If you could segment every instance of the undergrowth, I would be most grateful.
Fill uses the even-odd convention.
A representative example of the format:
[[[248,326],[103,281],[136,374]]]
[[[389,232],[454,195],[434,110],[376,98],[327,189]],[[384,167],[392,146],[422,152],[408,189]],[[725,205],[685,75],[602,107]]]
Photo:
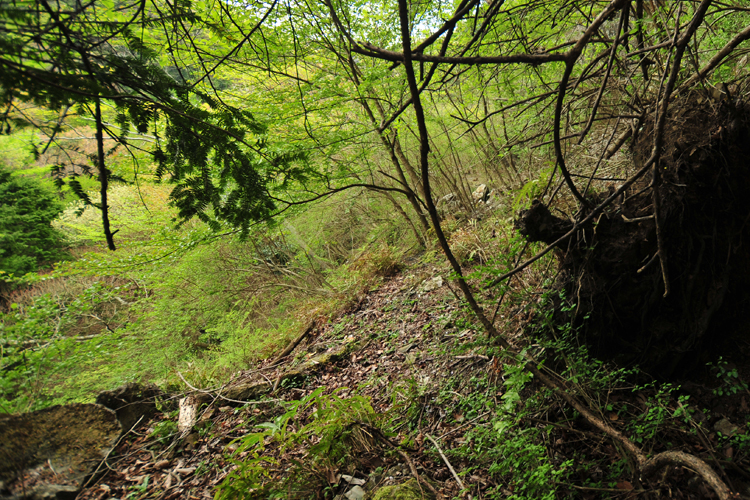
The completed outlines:
[[[374,200],[349,200],[338,205],[342,217],[322,221],[316,209],[256,230],[247,241],[228,235],[218,238],[196,224],[177,231],[162,230],[167,220],[122,225],[133,230],[118,254],[82,250],[79,260],[60,265],[52,273],[27,276],[9,296],[9,305],[0,318],[1,345],[0,411],[19,412],[71,401],[92,401],[97,391],[144,379],[179,390],[185,381],[206,389],[224,384],[231,375],[274,353],[313,321],[329,321],[360,302],[362,296],[399,271],[410,272],[405,242],[412,236],[405,224],[384,217],[385,209]],[[479,489],[472,476],[480,472],[492,481],[480,490],[483,498],[544,499],[580,497],[580,491],[626,490],[633,472],[623,451],[579,428],[582,419],[553,393],[539,385],[517,357],[507,354],[481,335],[470,341],[459,340],[462,332],[480,329],[463,304],[454,313],[429,320],[424,327],[456,331],[456,342],[442,344],[432,355],[445,357],[478,356],[488,361],[478,369],[467,373],[413,375],[387,387],[391,405],[386,412],[376,413],[369,398],[316,389],[299,400],[280,403],[280,409],[236,441],[231,457],[234,468],[218,487],[217,498],[309,498],[312,492],[331,499],[337,471],[355,467],[358,458],[373,453],[399,459],[377,436],[394,438],[406,447],[420,445],[433,464],[443,464],[437,447],[425,440],[424,431],[442,420],[462,431],[443,443],[445,453],[475,494]],[[558,292],[535,293],[547,280],[554,257],[548,256],[527,272],[480,296],[484,306],[507,331],[524,328],[514,341],[596,412],[650,453],[671,448],[689,438],[707,435],[708,410],[696,407],[678,385],[660,384],[634,368],[615,368],[590,356],[578,341],[577,324],[559,320],[576,307]],[[521,238],[512,236],[509,222],[498,215],[479,224],[449,226],[450,236],[471,281],[482,284],[514,265],[527,247]],[[715,397],[736,396],[748,390],[737,370],[720,359],[708,367],[716,377]],[[745,423],[734,432],[717,436],[722,444],[743,458],[750,450]],[[436,270],[442,259],[434,248],[420,254],[415,266]],[[85,218],[64,224],[85,244],[90,236]],[[393,312],[416,305],[418,298],[404,295],[385,307]],[[112,211],[126,223],[128,210]],[[384,356],[396,353],[396,345],[386,348]],[[393,335],[397,328],[370,337]]]
[[[257,432],[252,432],[237,440],[239,444],[233,453],[231,462],[236,466],[217,488],[216,500],[270,498],[309,498],[311,491],[324,490],[331,485],[330,477],[340,469],[346,469],[346,461],[376,448],[378,444],[372,433],[378,433],[382,417],[374,411],[367,399],[357,396],[343,398],[339,396],[344,388],[325,395],[321,386],[302,399],[283,403],[284,412],[271,421],[261,423],[256,426]],[[291,469],[281,465],[277,457],[291,454],[303,457],[291,459]]]
[[[81,246],[76,261],[58,264],[52,272],[27,275],[15,281],[15,290],[6,295],[7,308],[0,312],[0,411],[12,413],[42,408],[53,404],[93,401],[97,392],[132,381],[147,381],[174,388],[183,386],[183,378],[195,386],[210,387],[224,383],[234,373],[280,349],[314,320],[323,322],[338,315],[379,282],[397,272],[405,255],[402,245],[412,238],[403,221],[387,217],[387,207],[377,198],[335,199],[267,226],[259,226],[243,241],[230,230],[218,236],[195,221],[174,230],[164,188],[149,185],[136,192],[132,187],[118,186],[110,192],[112,222],[121,229],[121,246],[115,254],[89,245],[99,230],[97,213],[89,206],[78,219],[70,208],[58,221],[58,227]],[[339,210],[341,218],[320,218],[321,212]],[[144,202],[153,210],[149,216],[138,204]]]

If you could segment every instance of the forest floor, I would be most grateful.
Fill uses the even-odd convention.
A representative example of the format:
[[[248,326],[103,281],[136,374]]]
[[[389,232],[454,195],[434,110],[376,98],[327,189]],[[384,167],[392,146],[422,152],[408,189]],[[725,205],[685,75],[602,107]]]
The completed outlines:
[[[542,491],[554,491],[554,498],[712,498],[712,492],[687,469],[666,470],[657,481],[641,482],[631,475],[626,455],[554,396],[522,376],[482,332],[471,325],[448,281],[438,277],[436,268],[424,267],[388,278],[337,319],[315,329],[282,363],[275,365],[271,359],[235,376],[227,387],[258,380],[276,383],[273,391],[249,402],[229,401],[218,396],[224,388],[203,389],[204,404],[192,434],[177,434],[176,396],[165,401],[161,414],[127,433],[112,454],[107,471],[79,495],[78,499],[212,498],[229,474],[252,475],[238,461],[257,464],[255,482],[235,480],[244,497],[267,497],[269,490],[258,489],[255,496],[248,488],[262,484],[286,485],[281,497],[356,498],[357,484],[366,490],[403,482],[416,474],[444,498],[542,498]],[[746,427],[750,394],[742,380],[748,380],[748,367],[734,364],[749,357],[750,348],[745,342],[714,366],[695,373],[694,379],[666,385],[613,377],[602,371],[602,386],[578,387],[579,394],[595,411],[652,453],[677,448],[699,456],[721,473],[733,491],[750,496],[750,463]],[[507,340],[518,348],[539,348],[524,333],[536,314],[529,299],[504,310],[506,317],[498,317]],[[337,432],[344,449],[315,449],[325,438],[304,425],[318,417],[325,406],[353,414],[335,416],[344,422]],[[343,345],[351,345],[342,356],[298,378],[278,382],[291,367]],[[262,434],[260,447],[248,447],[241,438],[273,428],[276,434]],[[356,405],[356,395],[369,399],[369,411]],[[604,369],[602,364],[589,360],[589,370]],[[298,439],[276,439],[281,434],[296,434]],[[568,369],[564,375],[572,381],[577,373]]]

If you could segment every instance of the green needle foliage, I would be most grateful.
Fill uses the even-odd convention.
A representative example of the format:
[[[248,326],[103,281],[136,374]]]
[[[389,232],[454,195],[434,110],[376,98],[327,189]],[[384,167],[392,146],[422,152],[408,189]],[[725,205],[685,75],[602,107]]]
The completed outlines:
[[[15,175],[0,167],[0,281],[4,275],[14,275],[19,276],[35,270],[41,265],[58,260],[64,257],[63,247],[64,241],[61,234],[51,226],[51,222],[62,212],[63,207],[54,194],[44,187],[36,180]]]
[[[251,222],[267,218],[275,208],[268,185],[308,178],[303,154],[291,148],[267,148],[266,127],[247,110],[225,103],[212,85],[198,85],[206,78],[210,83],[210,73],[191,80],[189,68],[177,68],[177,78],[169,73],[163,55],[181,49],[170,37],[179,37],[183,31],[210,34],[210,12],[188,2],[138,2],[124,8],[111,0],[97,0],[83,4],[50,3],[46,0],[12,2],[0,2],[0,100],[7,108],[0,118],[0,130],[7,133],[20,126],[35,126],[53,143],[63,129],[64,117],[74,110],[78,115],[90,117],[95,122],[97,150],[85,164],[70,161],[52,167],[60,185],[66,182],[85,204],[100,209],[109,247],[114,250],[108,219],[106,194],[110,180],[118,180],[107,167],[107,158],[118,148],[125,148],[134,155],[131,130],[138,134],[152,133],[150,152],[156,163],[156,178],[171,180],[175,185],[171,196],[181,222],[197,217],[218,230],[225,223],[246,233]],[[50,125],[23,114],[22,103],[57,111],[62,118]],[[92,200],[75,177],[83,174],[96,178],[101,186],[101,201]],[[103,112],[115,108],[114,124],[108,122]],[[105,145],[105,137],[114,140],[115,146]]]

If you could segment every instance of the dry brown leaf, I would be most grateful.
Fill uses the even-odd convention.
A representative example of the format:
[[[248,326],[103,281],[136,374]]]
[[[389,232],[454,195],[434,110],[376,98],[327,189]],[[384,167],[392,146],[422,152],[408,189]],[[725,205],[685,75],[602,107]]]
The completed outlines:
[[[622,480],[624,481],[618,481],[617,484],[617,488],[620,489],[627,490],[629,491],[634,489],[631,483],[628,481]]]

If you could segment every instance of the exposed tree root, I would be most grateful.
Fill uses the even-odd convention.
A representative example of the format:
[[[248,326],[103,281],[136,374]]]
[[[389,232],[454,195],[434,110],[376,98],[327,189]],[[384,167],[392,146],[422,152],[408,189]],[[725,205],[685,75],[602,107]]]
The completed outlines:
[[[470,307],[487,332],[498,341],[503,348],[516,355],[521,356],[499,333],[477,302],[450,247],[442,228],[435,204],[432,199],[429,171],[429,138],[419,89],[413,67],[408,7],[405,0],[399,0],[399,10],[404,66],[418,124],[420,147],[420,164],[424,187],[425,202],[439,243],[456,274],[457,281]],[[596,416],[566,389],[563,383],[559,383],[541,372],[536,361],[527,356],[526,368],[546,386],[558,394],[591,424],[622,445],[634,458],[638,467],[639,476],[647,476],[669,464],[686,466],[695,471],[711,486],[721,500],[732,498],[729,489],[705,462],[693,456],[680,452],[666,452],[647,459],[646,454],[629,439],[602,419]],[[703,0],[686,30],[679,39],[675,33],[675,56],[662,100],[658,109],[652,153],[649,158],[636,174],[604,202],[590,212],[588,216],[555,241],[550,247],[567,240],[585,221],[590,220],[652,166],[656,164],[661,155],[663,131],[670,97],[685,48],[704,16],[711,0]],[[615,0],[608,6],[607,13],[620,5],[620,0]],[[569,57],[574,60],[576,46],[571,52]]]
[[[693,471],[710,486],[721,500],[737,498],[715,472],[702,460],[692,455],[678,451],[668,451],[660,453],[650,458],[628,438],[605,421],[594,414],[566,390],[564,386],[541,372],[534,363],[528,362],[525,367],[546,386],[554,391],[564,400],[577,411],[592,425],[611,437],[625,448],[634,459],[639,469],[640,475],[639,480],[651,478],[660,470],[669,465],[685,467]]]
[[[684,467],[691,470],[703,479],[713,490],[717,495],[720,500],[724,500],[740,498],[738,494],[731,493],[729,489],[717,474],[703,461],[692,455],[678,451],[667,451],[658,454],[651,458],[640,463],[640,467],[641,473],[644,478],[652,477],[662,469],[668,466],[675,466]]]

